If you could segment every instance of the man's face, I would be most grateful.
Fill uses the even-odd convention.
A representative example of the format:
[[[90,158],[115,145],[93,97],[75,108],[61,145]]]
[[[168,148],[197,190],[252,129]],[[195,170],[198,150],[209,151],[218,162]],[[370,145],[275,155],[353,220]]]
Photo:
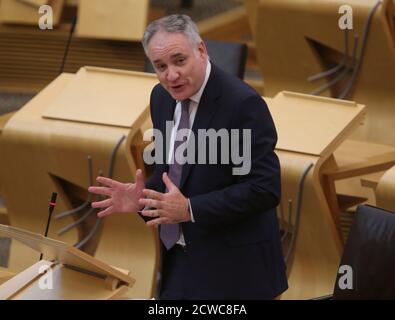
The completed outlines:
[[[205,72],[207,64],[207,51],[203,41],[197,47],[184,34],[178,33],[169,33],[162,31],[158,31],[151,39],[148,45],[147,50],[148,56],[152,63],[155,69],[160,82],[173,98],[177,100],[184,100],[195,94],[200,88],[203,83],[205,76]]]

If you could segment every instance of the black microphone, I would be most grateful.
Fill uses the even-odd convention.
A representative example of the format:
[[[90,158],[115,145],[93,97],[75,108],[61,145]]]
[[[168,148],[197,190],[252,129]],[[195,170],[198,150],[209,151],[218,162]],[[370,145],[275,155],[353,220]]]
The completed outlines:
[[[51,199],[49,203],[49,211],[51,215],[56,205],[57,193],[55,192],[53,192],[51,196]]]
[[[45,233],[45,237],[47,237],[52,213],[56,205],[57,193],[55,192],[53,192],[51,196],[51,199],[49,203],[49,214],[47,223]],[[40,261],[42,260],[43,254],[42,252],[40,256]]]

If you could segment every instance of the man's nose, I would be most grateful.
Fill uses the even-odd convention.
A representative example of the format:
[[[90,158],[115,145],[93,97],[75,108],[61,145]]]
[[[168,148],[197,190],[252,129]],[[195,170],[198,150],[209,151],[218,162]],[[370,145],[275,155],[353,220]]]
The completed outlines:
[[[170,68],[172,67],[168,68],[167,79],[169,82],[173,82],[177,80],[179,76],[179,74],[175,68]]]

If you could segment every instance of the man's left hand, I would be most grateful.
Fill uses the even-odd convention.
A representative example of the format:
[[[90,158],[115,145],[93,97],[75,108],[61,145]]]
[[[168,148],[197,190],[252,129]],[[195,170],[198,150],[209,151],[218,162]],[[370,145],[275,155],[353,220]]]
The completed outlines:
[[[162,193],[148,189],[143,189],[143,195],[148,198],[138,200],[140,204],[154,209],[148,210],[144,210],[141,212],[143,216],[157,218],[147,222],[147,226],[152,226],[162,224],[170,224],[191,221],[191,215],[189,211],[188,199],[182,194],[176,185],[175,186],[166,173],[164,173],[162,177],[163,181],[168,189],[168,193]]]

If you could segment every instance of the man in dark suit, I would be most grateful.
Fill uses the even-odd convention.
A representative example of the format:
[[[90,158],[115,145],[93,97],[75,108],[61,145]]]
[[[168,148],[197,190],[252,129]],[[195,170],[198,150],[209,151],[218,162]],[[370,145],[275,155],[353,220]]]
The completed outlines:
[[[89,191],[110,197],[105,200],[91,204],[96,208],[104,208],[98,215],[102,217],[117,212],[139,212],[149,226],[159,226],[161,242],[161,270],[162,278],[159,297],[163,299],[273,299],[288,288],[275,208],[280,201],[280,167],[274,150],[277,139],[275,127],[265,102],[256,92],[242,81],[222,71],[209,61],[206,48],[197,31],[196,25],[186,15],[173,15],[155,21],[148,26],[144,35],[143,45],[147,55],[154,66],[160,82],[152,91],[150,104],[153,126],[164,138],[155,137],[155,154],[156,164],[154,174],[145,183],[140,170],[136,171],[136,183],[125,184],[102,177],[96,178],[104,187],[90,187]],[[227,137],[222,137],[219,145],[209,136],[219,132],[228,133]],[[243,163],[238,162],[241,150],[247,153]],[[216,153],[216,161],[210,161],[212,153]],[[208,134],[202,140],[199,136],[201,132]]]

